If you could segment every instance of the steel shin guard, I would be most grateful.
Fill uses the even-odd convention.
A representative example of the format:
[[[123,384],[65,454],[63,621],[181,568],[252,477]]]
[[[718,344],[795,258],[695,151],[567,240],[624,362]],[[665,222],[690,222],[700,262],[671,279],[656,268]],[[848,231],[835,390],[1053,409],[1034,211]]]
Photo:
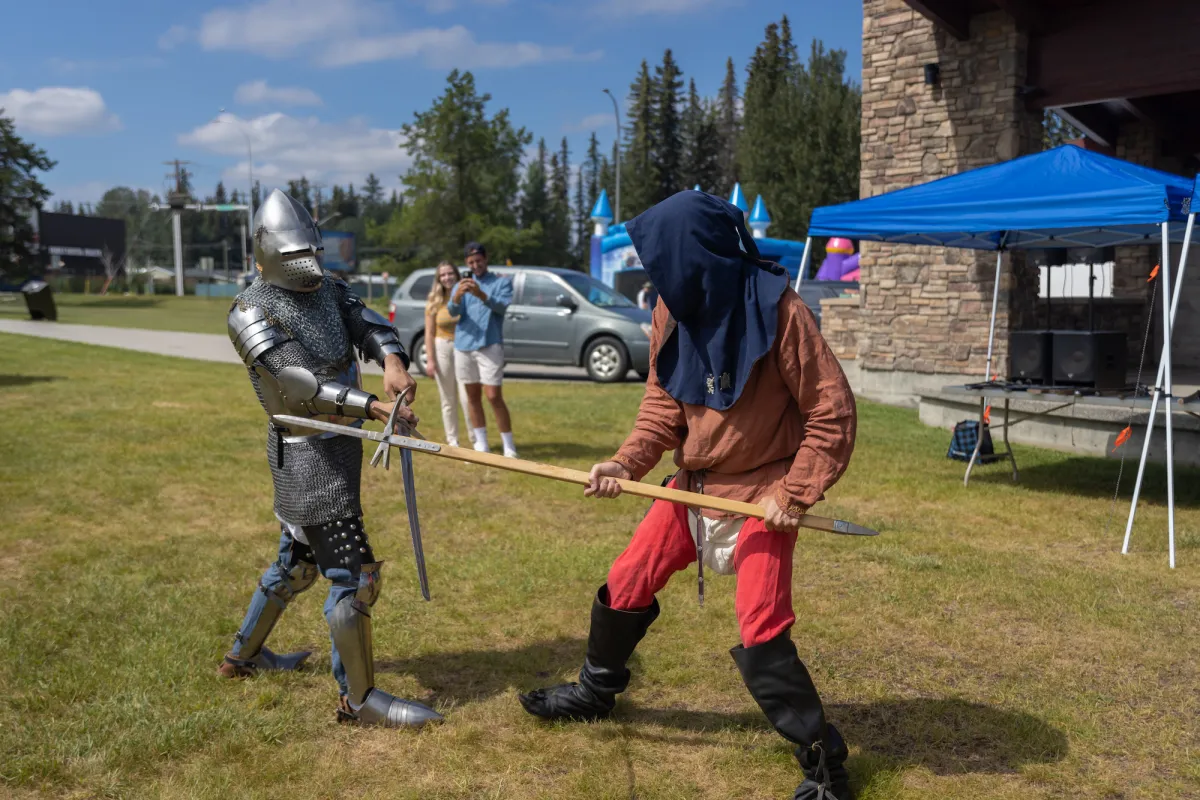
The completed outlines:
[[[337,648],[345,669],[348,686],[348,694],[339,716],[341,720],[386,727],[418,727],[430,722],[442,721],[443,717],[424,705],[395,697],[374,687],[373,651],[370,613],[367,603],[355,596],[348,596],[336,604],[328,619],[334,644]]]
[[[228,654],[224,661],[232,668],[224,671],[236,675],[247,675],[259,670],[295,670],[310,654],[309,650],[285,655],[276,654],[265,647],[265,642],[291,600],[298,594],[309,588],[316,579],[318,572],[316,565],[305,561],[297,561],[284,575],[284,579],[270,589],[260,584],[258,589],[264,596],[260,602],[252,602],[252,608],[257,606],[259,611],[256,617],[242,628],[235,637],[238,643],[236,654]]]
[[[519,698],[527,712],[547,720],[566,719],[585,721],[607,717],[615,706],[616,696],[627,688],[631,674],[625,664],[661,610],[656,598],[649,608],[641,611],[622,611],[610,607],[607,586],[602,586],[593,601],[587,654],[577,682],[536,690]]]
[[[795,791],[794,800],[850,800],[848,778],[844,765],[848,752],[840,733],[826,722],[822,703],[809,673],[799,658],[789,632],[785,631],[770,641],[747,648],[740,645],[730,651],[749,691],[765,715],[780,735],[797,746],[795,753],[806,778]]]

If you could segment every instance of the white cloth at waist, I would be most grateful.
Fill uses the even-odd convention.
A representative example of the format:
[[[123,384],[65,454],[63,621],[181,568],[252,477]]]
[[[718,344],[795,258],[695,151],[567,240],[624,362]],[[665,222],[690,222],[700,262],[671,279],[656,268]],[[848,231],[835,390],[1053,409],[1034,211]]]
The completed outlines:
[[[726,575],[735,574],[734,557],[738,536],[746,520],[740,517],[721,519],[711,519],[701,516],[688,509],[689,532],[695,544],[697,519],[703,527],[705,542],[703,562],[706,567],[716,573]]]

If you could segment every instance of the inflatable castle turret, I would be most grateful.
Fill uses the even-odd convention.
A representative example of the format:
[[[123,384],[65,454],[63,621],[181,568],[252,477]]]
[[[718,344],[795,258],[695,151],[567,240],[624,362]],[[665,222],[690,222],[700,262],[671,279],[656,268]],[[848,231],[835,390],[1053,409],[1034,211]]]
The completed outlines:
[[[744,215],[748,215],[750,211],[750,207],[747,202],[743,191],[739,182],[734,185],[728,201],[742,210]]]
[[[607,195],[606,190],[602,189],[592,209],[590,217],[594,225],[594,236],[601,237],[608,235],[608,229],[614,218],[613,213]]]
[[[761,194],[757,196],[756,201],[747,221],[748,226],[750,229],[754,238],[758,239],[762,239],[766,238],[766,231],[771,223],[771,218],[767,210],[765,203]]]

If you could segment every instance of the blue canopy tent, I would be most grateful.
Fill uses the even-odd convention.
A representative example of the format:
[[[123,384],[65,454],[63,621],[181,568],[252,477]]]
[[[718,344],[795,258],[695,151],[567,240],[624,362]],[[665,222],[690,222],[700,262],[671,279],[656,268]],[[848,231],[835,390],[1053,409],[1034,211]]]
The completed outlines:
[[[857,201],[813,210],[808,236],[840,236],[869,241],[964,248],[997,252],[985,381],[991,378],[994,340],[1003,250],[1025,248],[1101,247],[1159,242],[1161,249],[1164,343],[1150,420],[1152,430],[1159,395],[1171,396],[1170,338],[1175,304],[1167,295],[1177,299],[1193,229],[1197,182],[1068,145],[1054,149]],[[1170,410],[1166,412],[1170,562],[1174,568],[1174,503]],[[1169,242],[1185,242],[1184,256],[1173,293],[1170,289]],[[1137,498],[1136,489],[1129,526],[1132,522]],[[1142,467],[1148,450],[1149,432]]]

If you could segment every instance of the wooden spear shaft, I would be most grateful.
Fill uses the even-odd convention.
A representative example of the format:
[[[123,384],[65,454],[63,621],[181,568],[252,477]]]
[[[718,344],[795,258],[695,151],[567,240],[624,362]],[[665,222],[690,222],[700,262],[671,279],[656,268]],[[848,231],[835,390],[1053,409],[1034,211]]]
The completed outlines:
[[[275,414],[274,419],[282,424],[328,431],[460,461],[586,486],[591,483],[590,474],[580,470],[518,459],[396,435],[391,435],[307,418]],[[764,511],[759,505],[737,501],[630,480],[619,480],[622,491],[633,496],[676,503],[696,508],[705,509],[759,519],[764,519]],[[878,535],[877,531],[846,521],[806,514],[800,520],[800,527],[848,535]]]

